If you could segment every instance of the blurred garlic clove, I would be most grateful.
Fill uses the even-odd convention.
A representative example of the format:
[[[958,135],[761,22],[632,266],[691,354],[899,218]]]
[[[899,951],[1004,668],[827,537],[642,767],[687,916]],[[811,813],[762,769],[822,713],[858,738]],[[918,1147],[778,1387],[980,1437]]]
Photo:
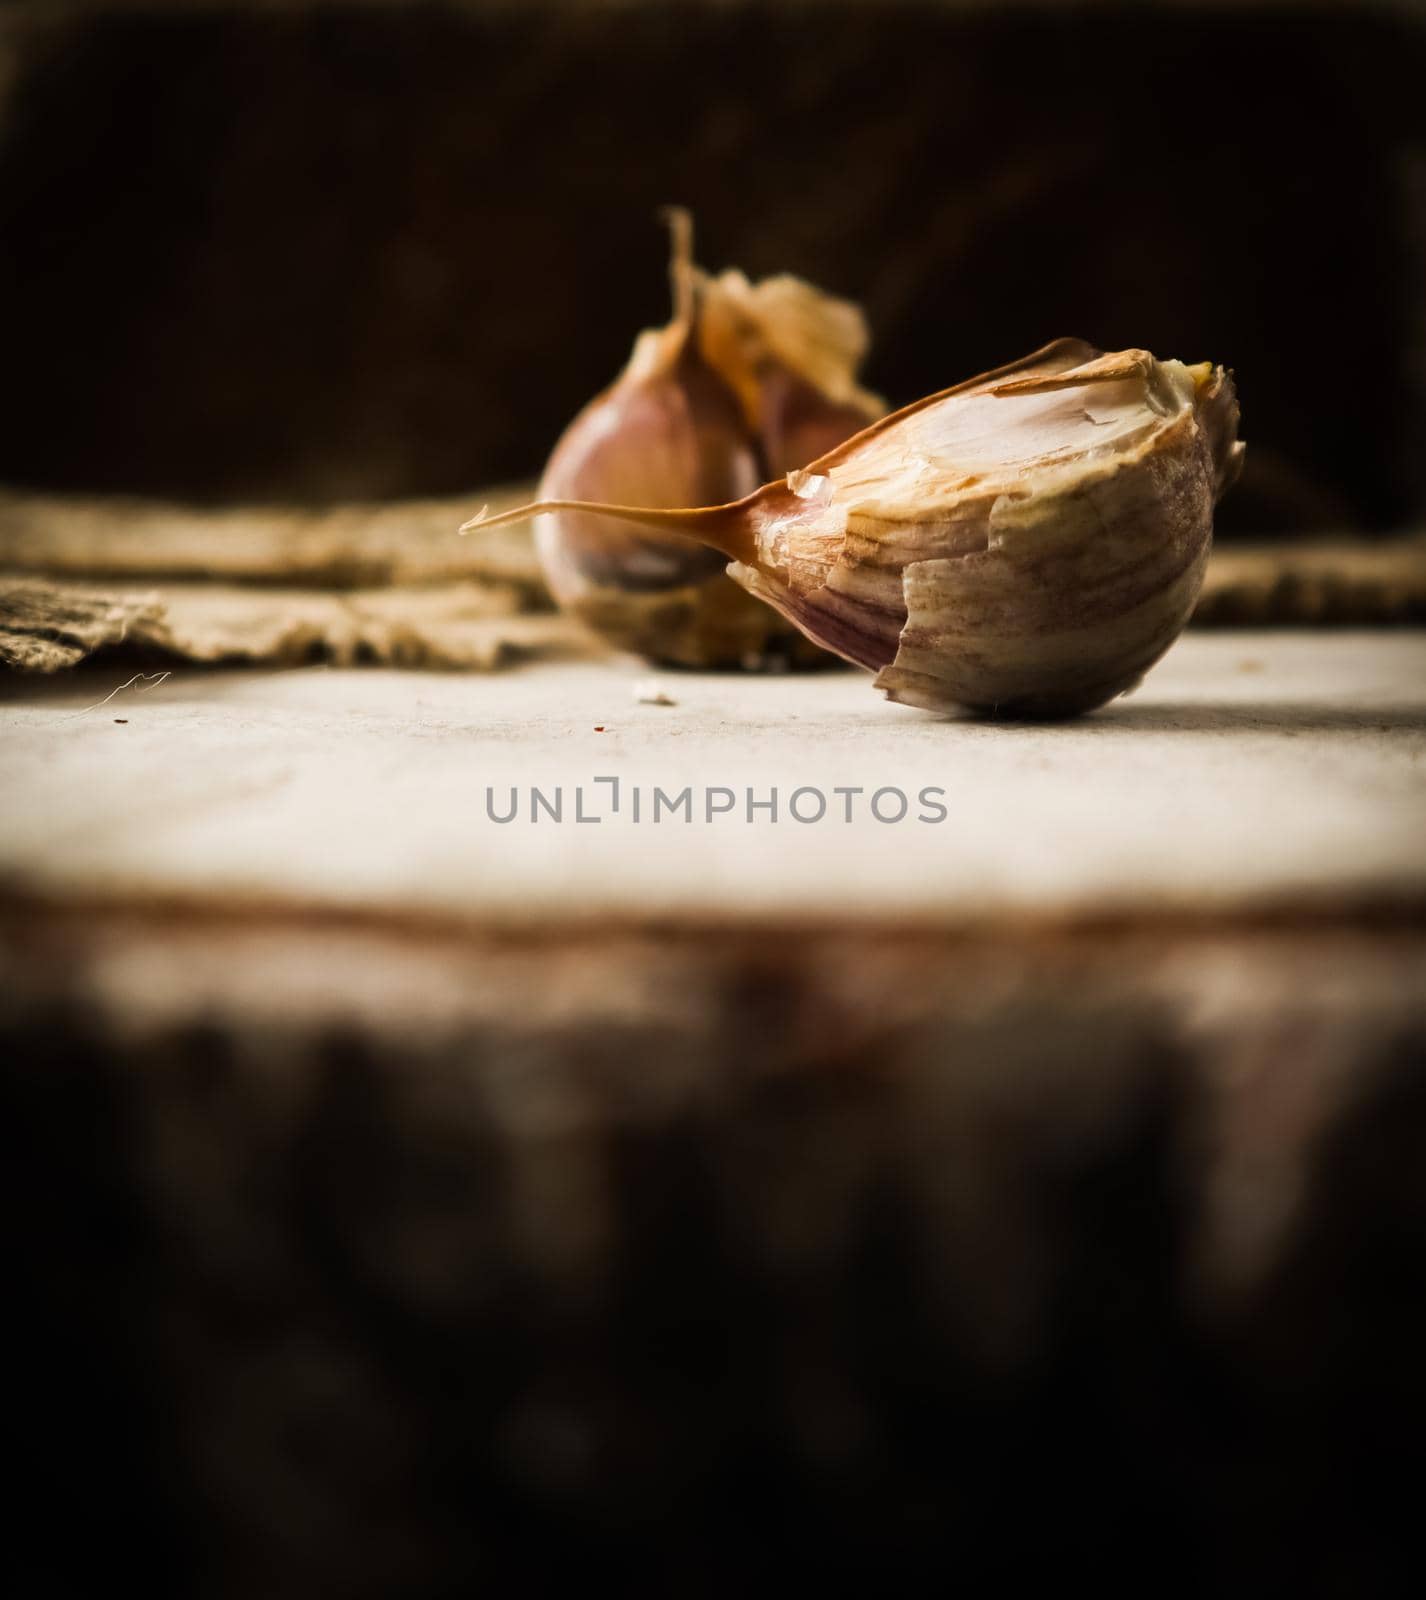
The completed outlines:
[[[960,708],[1006,716],[1055,716],[1087,711],[1132,687],[1177,637],[1192,611],[1211,544],[1213,507],[1239,470],[1238,409],[1232,378],[1220,367],[1157,360],[1143,349],[1104,354],[1077,340],[1060,340],[1011,365],[922,400],[874,424],[809,465],[731,504],[640,515],[645,524],[681,533],[729,556],[731,575],[822,645],[872,670],[888,698],[933,710]],[[503,522],[547,508],[537,505],[490,520]]]
[[[769,476],[839,443],[884,408],[854,385],[854,370],[867,342],[860,312],[788,277],[753,286],[738,272],[711,279],[691,261],[691,223],[686,211],[670,212],[675,317],[667,327],[640,334],[625,372],[577,416],[556,445],[539,486],[542,500],[610,502],[640,508],[729,501],[746,495]],[[724,575],[726,563],[716,553],[626,520],[568,510],[540,519],[536,544],[555,600],[615,644],[658,662],[696,666],[748,666],[780,661],[814,664],[825,659],[803,635],[754,602]]]
[[[558,442],[539,485],[542,498],[590,498],[649,507],[740,498],[761,481],[756,456],[744,434],[736,401],[703,361],[682,327],[644,338],[626,375],[578,415]],[[570,511],[540,520],[536,539],[557,599],[566,599],[561,589],[584,580],[635,590],[657,590],[723,572],[717,554],[630,524]]]

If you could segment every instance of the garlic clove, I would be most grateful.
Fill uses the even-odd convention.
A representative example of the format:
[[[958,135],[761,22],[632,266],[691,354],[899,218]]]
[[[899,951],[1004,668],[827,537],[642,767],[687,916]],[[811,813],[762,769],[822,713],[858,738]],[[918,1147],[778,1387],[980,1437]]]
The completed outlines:
[[[614,384],[583,409],[561,437],[545,469],[539,492],[543,502],[591,501],[651,508],[724,502],[745,496],[772,473],[832,447],[884,409],[854,384],[855,366],[866,346],[866,333],[859,311],[789,277],[754,285],[738,272],[711,278],[693,264],[690,216],[670,211],[675,316],[668,326],[640,334],[627,367]],[[628,520],[563,509],[539,519],[536,547],[556,601],[615,644],[655,661],[687,665],[747,665],[776,659],[811,665],[823,658],[806,637],[754,602],[725,576],[725,561],[704,548]]]
[[[903,573],[907,615],[893,659],[875,679],[888,698],[932,710],[960,706],[992,714],[1039,717],[1069,715],[1094,708],[1133,687],[1176,639],[1192,614],[1211,546],[1213,506],[1241,462],[1231,381],[1220,368],[1200,387],[1180,363],[1143,359],[1111,369],[1102,358],[1061,374],[996,386],[993,397],[1011,399],[1056,395],[1081,409],[1101,441],[1087,440],[1077,419],[1057,411],[1018,420],[1017,431],[1054,427],[1058,445],[1013,481],[992,476],[1000,492],[984,519],[985,547],[954,560],[910,562]]]
[[[691,220],[685,211],[670,212],[672,242],[670,271],[676,314],[668,326],[639,335],[628,365],[613,385],[584,407],[559,440],[541,477],[541,499],[589,499],[652,507],[727,501],[749,493],[762,477],[736,398],[703,357],[696,334],[700,275],[691,258]],[[674,589],[723,576],[718,555],[624,522],[569,511],[540,520],[535,539],[554,596],[559,603],[578,612],[607,594],[606,609],[622,595]]]
[[[639,374],[622,379],[585,407],[563,434],[546,467],[538,492],[545,499],[590,499],[656,507],[737,499],[756,488],[761,477],[754,451],[744,435],[736,401],[700,357],[690,339],[664,341],[656,365],[648,360]],[[715,553],[621,522],[569,511],[540,520],[535,536],[555,599],[573,604],[585,582],[641,592],[722,576],[723,564]]]
[[[820,644],[872,670],[887,697],[932,710],[959,708],[999,715],[1051,716],[1086,711],[1131,688],[1177,636],[1192,610],[1211,543],[1213,506],[1239,469],[1238,407],[1231,377],[1219,366],[1190,368],[1138,349],[1106,354],[1076,340],[1060,340],[1017,362],[905,407],[784,478],[728,505],[642,515],[645,524],[684,534],[729,556],[731,575]]]

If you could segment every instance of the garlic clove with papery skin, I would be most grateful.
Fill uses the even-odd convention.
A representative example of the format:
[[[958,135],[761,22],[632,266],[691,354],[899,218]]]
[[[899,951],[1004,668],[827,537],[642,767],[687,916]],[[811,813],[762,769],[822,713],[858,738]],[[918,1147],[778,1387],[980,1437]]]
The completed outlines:
[[[640,334],[628,365],[615,383],[584,408],[562,435],[546,467],[538,493],[546,501],[595,500],[645,508],[733,500],[849,436],[885,409],[852,378],[868,339],[858,310],[788,276],[754,284],[735,271],[711,278],[692,263],[691,219],[679,209],[670,213],[675,316],[668,326]],[[535,542],[555,600],[613,643],[658,662],[692,666],[734,666],[781,661],[812,666],[826,660],[804,635],[752,600],[724,575],[725,562],[714,553],[631,521],[567,509],[539,519]]]
[[[1059,341],[1019,363],[906,409],[828,455],[787,484],[799,508],[785,511],[786,496],[765,495],[754,549],[733,575],[825,644],[878,671],[877,684],[891,698],[930,709],[958,707],[1005,715],[1050,716],[1091,709],[1133,686],[1183,629],[1198,591],[1211,542],[1213,505],[1241,458],[1231,381],[1222,370],[1157,361],[1144,350],[1104,355],[1077,341]]]
[[[874,424],[808,465],[730,505],[644,514],[649,525],[684,534],[729,556],[731,575],[826,648],[871,669],[888,698],[932,710],[964,709],[1003,716],[1063,716],[1091,709],[1132,687],[1178,636],[1193,607],[1211,545],[1213,507],[1240,467],[1233,379],[1220,367],[1159,360],[1143,349],[1104,354],[1078,340],[1059,340],[1026,358],[913,404]],[[534,506],[492,520],[511,520],[548,507]]]

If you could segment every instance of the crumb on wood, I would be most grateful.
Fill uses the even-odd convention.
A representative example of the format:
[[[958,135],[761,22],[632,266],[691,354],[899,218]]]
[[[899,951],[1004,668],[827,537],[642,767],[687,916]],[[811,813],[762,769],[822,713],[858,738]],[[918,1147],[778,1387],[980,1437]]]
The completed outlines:
[[[677,702],[667,693],[656,679],[644,679],[637,681],[633,687],[633,697],[636,703],[667,707],[674,706]]]

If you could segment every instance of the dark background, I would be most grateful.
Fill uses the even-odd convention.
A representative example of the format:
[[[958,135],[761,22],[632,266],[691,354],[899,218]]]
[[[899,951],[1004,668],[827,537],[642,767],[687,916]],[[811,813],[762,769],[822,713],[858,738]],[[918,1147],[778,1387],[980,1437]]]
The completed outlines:
[[[1236,368],[1251,467],[1222,516],[1227,533],[1383,532],[1423,518],[1426,420],[1426,52],[1418,16],[1400,6],[982,6],[949,3],[695,4],[89,4],[12,7],[0,27],[0,243],[0,337],[5,373],[0,482],[72,490],[299,501],[453,493],[536,472],[563,423],[622,365],[635,330],[667,316],[661,204],[693,206],[705,265],[800,273],[865,305],[876,337],[868,381],[901,403],[1066,333]]]

